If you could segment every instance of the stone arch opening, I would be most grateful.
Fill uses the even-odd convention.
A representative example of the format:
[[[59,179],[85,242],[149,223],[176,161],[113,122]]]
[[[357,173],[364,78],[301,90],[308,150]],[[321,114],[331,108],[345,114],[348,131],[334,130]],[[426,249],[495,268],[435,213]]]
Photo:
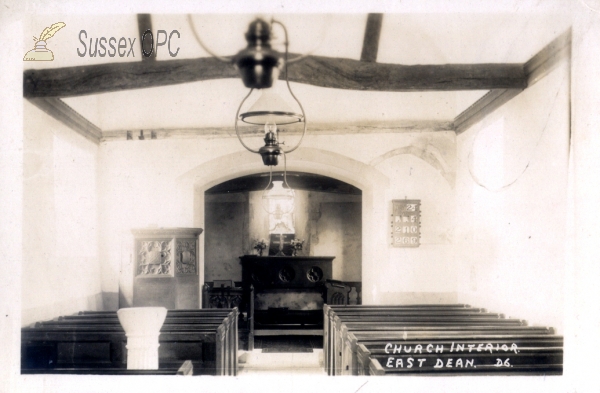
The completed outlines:
[[[387,228],[376,223],[386,222],[389,181],[387,177],[371,166],[340,154],[313,148],[300,148],[287,157],[287,170],[291,172],[305,172],[330,177],[351,185],[362,191],[361,212],[361,237],[362,241],[361,254],[362,300],[364,304],[372,303],[376,292],[376,278],[372,272],[378,259],[387,258],[387,239]],[[264,172],[265,168],[258,156],[244,151],[223,156],[200,165],[178,178],[180,202],[180,215],[194,218],[190,225],[205,228],[205,192],[216,185],[235,178]],[[200,237],[200,258],[199,275],[200,287],[205,283],[204,264],[205,235]]]
[[[285,180],[294,191],[293,202],[286,203],[292,210],[276,212],[263,197],[271,177],[273,182],[284,182],[283,171],[276,171],[270,174],[267,168],[260,173],[239,177],[221,183],[205,191],[204,250],[205,259],[204,268],[205,281],[225,280],[242,281],[241,266],[238,258],[243,255],[256,255],[259,251],[253,248],[260,240],[264,240],[266,248],[259,253],[267,257],[281,253],[290,257],[292,252],[289,243],[292,238],[302,242],[302,250],[297,251],[299,256],[334,256],[333,267],[333,279],[352,284],[360,288],[361,277],[362,217],[362,191],[356,187],[331,177],[305,172],[288,171]],[[280,250],[282,236],[289,244]]]

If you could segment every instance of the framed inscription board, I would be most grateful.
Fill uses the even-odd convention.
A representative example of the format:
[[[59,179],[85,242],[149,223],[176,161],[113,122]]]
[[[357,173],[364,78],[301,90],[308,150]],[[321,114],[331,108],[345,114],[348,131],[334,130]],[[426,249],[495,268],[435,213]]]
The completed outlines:
[[[420,243],[420,200],[393,200],[392,203],[391,244],[395,247],[419,247]]]

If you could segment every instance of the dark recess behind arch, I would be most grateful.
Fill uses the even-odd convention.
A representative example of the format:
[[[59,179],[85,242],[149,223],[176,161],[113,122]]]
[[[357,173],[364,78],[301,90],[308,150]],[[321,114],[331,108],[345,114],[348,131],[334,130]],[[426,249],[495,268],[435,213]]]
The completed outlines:
[[[313,191],[352,195],[362,195],[362,191],[356,187],[342,181],[322,175],[302,172],[287,172],[287,181],[290,187],[297,190]],[[217,194],[236,193],[250,191],[259,191],[265,189],[269,180],[269,172],[264,172],[236,178],[219,184],[207,190],[205,194]],[[283,172],[273,172],[273,181],[283,180]]]

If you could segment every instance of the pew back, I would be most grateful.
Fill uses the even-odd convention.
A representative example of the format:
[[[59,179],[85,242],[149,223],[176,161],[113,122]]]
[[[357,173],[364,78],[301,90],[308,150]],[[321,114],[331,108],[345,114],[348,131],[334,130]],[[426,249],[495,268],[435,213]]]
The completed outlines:
[[[478,314],[487,310],[483,309],[473,309],[470,305],[464,304],[434,304],[388,305],[331,305],[325,304],[323,308],[323,324],[323,348],[325,355],[331,352],[330,350],[332,339],[330,326],[333,322],[333,315],[366,315],[393,315],[400,314],[404,315],[413,314],[421,315],[431,313],[437,313],[440,315],[446,313],[450,314],[456,313]],[[324,356],[324,369],[330,370],[330,361],[329,356]]]
[[[554,329],[546,327],[531,327],[523,320],[505,318],[503,314],[490,313],[483,309],[477,309],[464,305],[453,307],[418,305],[410,307],[398,306],[356,306],[350,307],[325,305],[324,310],[324,337],[325,367],[329,375],[354,375],[370,373],[379,375],[432,373],[482,373],[481,369],[474,372],[465,363],[468,356],[469,366],[476,363],[483,369],[495,369],[490,373],[499,373],[496,369],[511,368],[505,374],[526,373],[562,370],[562,337],[554,336]],[[396,345],[409,351],[418,348],[421,367],[406,367],[409,358],[411,363],[415,361],[414,354],[402,352],[390,354],[386,352],[386,345]],[[495,344],[499,351],[511,348],[505,343],[511,340],[511,345],[520,346],[517,353],[512,353],[510,359],[500,365],[495,365],[499,353],[492,353]],[[426,353],[428,345],[451,346],[459,342],[460,347],[444,354]],[[458,363],[459,372],[451,365],[456,363],[457,356],[464,356]],[[487,345],[488,352],[482,351],[479,345]],[[469,348],[473,353],[466,353],[464,348]],[[443,366],[438,365],[444,360]]]
[[[369,375],[378,376],[391,375],[393,376],[423,374],[446,375],[495,375],[493,374],[505,375],[562,375],[563,363],[555,364],[521,364],[510,367],[502,367],[496,366],[496,363],[490,364],[481,364],[477,367],[462,368],[458,367],[440,367],[439,369],[431,368],[407,369],[409,368],[396,368],[392,369],[383,367],[378,359],[375,358],[370,360],[369,371]]]
[[[126,346],[127,338],[116,316],[116,312],[104,312],[102,313],[86,314],[37,323],[34,327],[22,328],[22,370],[32,373],[34,369],[42,372],[55,369],[92,368],[102,370],[126,368]],[[238,347],[237,332],[238,309],[206,313],[208,318],[202,317],[198,310],[183,313],[174,313],[182,316],[174,318],[168,314],[159,337],[159,364],[161,368],[172,368],[187,360],[191,360],[195,374],[226,375],[237,375],[237,353]],[[197,317],[183,316],[189,314]]]
[[[522,365],[524,360],[537,364],[562,364],[563,351],[562,347],[563,343],[562,337],[555,336],[550,340],[520,336],[514,336],[510,339],[506,338],[499,338],[489,339],[482,337],[476,339],[471,337],[458,338],[454,340],[430,340],[395,342],[363,342],[357,345],[355,355],[342,370],[342,375],[369,375],[370,360],[374,358],[385,360],[381,364],[384,368],[413,367],[427,367],[438,366],[428,370],[437,372],[441,368],[452,366],[452,360],[448,364],[448,359],[458,359],[463,359],[457,367],[467,367],[466,359],[475,359],[473,366],[490,363],[490,359],[479,360],[482,354],[491,357],[495,357],[498,367],[506,367],[518,364]],[[548,356],[552,356],[552,360],[548,362]],[[501,358],[501,363],[496,360]],[[511,360],[517,357],[517,361]]]

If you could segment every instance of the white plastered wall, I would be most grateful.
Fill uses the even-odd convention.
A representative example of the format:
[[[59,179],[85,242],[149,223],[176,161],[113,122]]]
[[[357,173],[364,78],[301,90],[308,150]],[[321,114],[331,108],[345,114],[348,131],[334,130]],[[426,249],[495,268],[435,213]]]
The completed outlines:
[[[455,151],[454,133],[423,130],[419,132],[315,135],[308,135],[299,149],[288,155],[288,170],[314,173],[336,178],[362,189],[362,274],[364,303],[383,303],[448,302],[457,299],[452,273],[452,206],[446,202],[452,200]],[[204,227],[204,190],[226,180],[266,170],[259,157],[244,150],[235,138],[207,138],[106,142],[100,145],[101,187],[101,257],[103,261],[103,291],[120,292],[121,302],[126,305],[132,297],[133,266],[131,228],[158,227]],[[406,197],[423,200],[423,246],[413,250],[392,249],[389,244],[389,219],[391,200]],[[199,280],[203,282],[203,238],[201,234],[201,261]]]
[[[96,181],[98,146],[84,138],[24,100],[23,234],[22,295],[22,325],[73,313],[84,309],[91,310],[103,309],[98,248],[97,187]]]
[[[533,324],[552,326],[562,333],[566,244],[567,184],[569,145],[569,63],[566,57],[555,70],[457,137],[458,161],[456,204],[457,237],[456,242],[456,257],[461,301],[526,320]]]

